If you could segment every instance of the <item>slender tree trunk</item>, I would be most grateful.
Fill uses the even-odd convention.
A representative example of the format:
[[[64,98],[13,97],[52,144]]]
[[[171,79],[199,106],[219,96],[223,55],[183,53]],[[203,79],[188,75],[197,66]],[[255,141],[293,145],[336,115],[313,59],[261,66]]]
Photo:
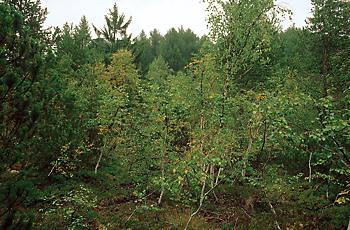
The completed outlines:
[[[167,118],[166,118],[165,122],[166,128],[165,126],[164,134],[162,150],[161,168],[162,179],[161,192],[160,196],[158,200],[158,205],[160,205],[162,201],[162,196],[163,198],[165,187],[164,189],[165,172],[165,158],[167,150],[167,136],[168,130],[167,126],[168,126],[167,122]]]
[[[323,95],[325,98],[328,94],[328,80],[327,82],[328,75],[330,71],[331,66],[330,68],[329,51],[329,45],[326,37],[323,40],[323,51],[321,72],[322,72],[323,91]]]
[[[185,230],[187,230],[192,219],[200,210],[203,204],[204,199],[207,193],[205,193],[206,184],[207,174],[209,170],[210,166],[208,164],[207,168],[206,166],[205,175],[203,179],[203,183],[202,187],[201,192],[199,203],[199,205],[196,211],[191,214],[184,229]]]
[[[220,174],[222,170],[222,168],[219,168],[216,178],[215,182],[215,186],[217,186],[219,181]]]
[[[277,215],[277,214],[275,210],[270,201],[268,202],[270,207],[270,208],[272,212],[276,219]],[[275,224],[277,229],[280,230],[281,230],[281,228],[277,220],[275,220]]]
[[[244,177],[246,173],[247,163],[249,156],[250,153],[252,149],[253,143],[253,139],[252,128],[249,128],[249,143],[246,151],[244,157],[243,162],[242,177]]]
[[[164,194],[164,187],[162,184],[162,190],[158,200],[158,205],[160,205],[162,200],[162,198]]]
[[[160,205],[162,201],[162,196],[163,198],[165,188],[164,188],[165,172],[164,165],[165,167],[165,158],[166,146],[164,142],[163,145],[162,155],[161,164],[161,170],[162,180],[161,189],[161,193],[158,200],[158,205]],[[166,142],[166,140],[163,141]]]
[[[312,179],[312,166],[311,162],[312,160],[313,152],[311,152],[309,158],[309,183],[311,183]]]
[[[213,187],[210,189],[205,193],[204,193],[206,186],[207,175],[209,170],[209,167],[211,166],[208,165],[205,170],[205,176],[203,178],[203,183],[201,193],[199,205],[195,212],[193,212],[190,216],[188,221],[184,229],[187,230],[192,219],[195,215],[197,215],[201,208],[202,208],[205,197],[211,193],[219,184],[219,182]]]
[[[226,101],[227,96],[228,92],[229,77],[227,76],[225,79],[225,80],[222,93],[222,103],[221,107],[220,124],[220,128],[223,128],[224,126],[225,107]]]
[[[50,171],[48,175],[48,177],[50,177],[58,163],[58,160],[56,160],[54,165]]]
[[[203,84],[203,80],[204,74],[202,70],[201,74],[200,87],[201,105],[200,122],[200,135],[201,140],[200,144],[201,154],[204,154],[204,135],[203,137],[204,129],[204,97]]]
[[[214,165],[212,164],[210,164],[210,174],[211,188],[214,187],[215,179],[215,172]]]
[[[97,174],[99,165],[100,165],[100,162],[102,158],[103,152],[101,151],[100,155],[96,164],[95,169],[95,174]]]

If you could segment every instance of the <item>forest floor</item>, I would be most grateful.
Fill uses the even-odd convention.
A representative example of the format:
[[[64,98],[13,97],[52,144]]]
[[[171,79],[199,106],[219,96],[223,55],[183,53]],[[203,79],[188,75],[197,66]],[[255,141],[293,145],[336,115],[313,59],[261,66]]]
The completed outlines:
[[[44,189],[48,195],[41,204],[39,203],[30,209],[39,215],[34,224],[34,229],[52,229],[52,225],[57,229],[101,229],[175,229],[184,229],[191,213],[197,209],[197,203],[190,205],[175,201],[169,200],[165,197],[160,205],[157,204],[159,194],[153,193],[140,197],[135,196],[135,189],[133,185],[117,185],[106,188],[100,187],[95,184],[85,183],[74,184],[69,184],[55,185],[55,187]],[[189,229],[208,230],[223,229],[227,230],[232,229],[260,229],[256,225],[255,221],[259,218],[259,225],[270,226],[274,230],[272,218],[268,211],[264,214],[256,213],[253,204],[247,203],[246,198],[241,197],[239,194],[241,188],[238,188],[230,194],[218,191],[205,201],[203,206],[200,211],[192,220]]]
[[[165,193],[162,203],[158,205],[159,193],[155,192],[136,194],[138,189],[134,183],[120,182],[127,176],[120,174],[117,178],[108,173],[100,173],[96,175],[91,173],[73,178],[59,177],[46,178],[46,183],[35,184],[36,193],[28,195],[26,201],[14,205],[19,213],[25,214],[32,213],[33,219],[33,229],[97,229],[101,230],[110,229],[167,229],[171,230],[184,229],[190,216],[198,207],[197,199],[192,199],[192,203],[188,203],[189,197],[172,201]],[[198,213],[192,220],[189,229],[207,230],[216,229],[228,230],[263,229],[275,229],[275,217],[267,205],[256,198],[257,191],[246,186],[229,187],[225,185],[221,185],[205,200],[203,206]],[[305,229],[298,222],[287,229]],[[283,216],[278,219],[282,221]],[[39,181],[44,181],[42,177]]]

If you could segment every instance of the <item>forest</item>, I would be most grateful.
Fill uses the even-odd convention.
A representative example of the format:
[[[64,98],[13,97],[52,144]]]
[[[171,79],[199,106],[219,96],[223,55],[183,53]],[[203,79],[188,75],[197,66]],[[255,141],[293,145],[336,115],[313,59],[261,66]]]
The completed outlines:
[[[200,37],[191,30],[183,27],[170,29],[163,35],[156,28],[149,34],[130,35],[129,28],[134,20],[115,4],[105,13],[105,26],[99,27],[82,15],[79,25],[67,23],[59,27],[44,27],[48,12],[39,0],[0,0],[0,229],[218,229],[225,230],[268,229],[350,229],[350,2],[345,0],[312,0],[312,14],[303,28],[292,26],[284,30],[280,22],[291,15],[290,9],[275,4],[274,0],[203,0],[207,6],[209,34]]]

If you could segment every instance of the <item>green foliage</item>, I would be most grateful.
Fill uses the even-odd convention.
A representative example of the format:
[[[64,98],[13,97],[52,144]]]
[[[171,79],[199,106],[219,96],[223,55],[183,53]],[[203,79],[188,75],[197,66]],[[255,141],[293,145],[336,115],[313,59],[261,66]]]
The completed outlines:
[[[183,70],[185,66],[189,63],[192,57],[197,54],[203,42],[203,39],[199,39],[190,29],[185,30],[182,26],[178,29],[172,28],[163,36],[155,29],[155,30],[151,32],[149,37],[142,31],[141,33],[135,40],[134,48],[136,56],[136,60],[142,73],[147,73],[149,66],[155,58],[162,56],[168,64],[170,68],[176,72]]]
[[[344,1],[314,0],[312,17],[307,28],[280,31],[279,18],[289,12],[275,6],[272,0],[256,1],[248,0],[236,1],[208,0],[210,37],[200,39],[189,29],[170,29],[163,37],[156,29],[148,36],[143,32],[133,42],[127,32],[132,19],[126,20],[115,5],[105,17],[106,25],[101,29],[93,27],[99,38],[93,39],[87,19],[83,16],[78,26],[67,24],[50,32],[41,28],[47,13],[38,0],[24,1],[4,1],[0,3],[0,224],[3,229],[48,228],[88,229],[95,228],[148,228],[184,227],[190,212],[202,216],[194,219],[192,227],[202,228],[210,218],[214,227],[252,229],[277,225],[282,229],[343,229],[348,223],[350,195],[350,141],[349,34],[348,27],[349,3]]]
[[[145,74],[148,70],[149,66],[155,57],[155,56],[152,45],[151,40],[147,38],[147,37],[143,30],[140,35],[136,38],[135,46],[135,50],[137,58],[138,67],[143,74]]]
[[[38,83],[41,77],[45,49],[45,45],[42,37],[33,32],[28,24],[28,20],[35,20],[37,15],[22,14],[22,12],[16,11],[16,5],[1,3],[1,31],[0,66],[1,64],[0,76],[1,80],[0,85],[0,95],[1,106],[0,115],[1,119],[0,132],[0,144],[2,151],[1,157],[2,161],[5,165],[12,164],[18,161],[20,157],[25,157],[25,148],[21,149],[31,137],[34,130],[34,126],[38,119],[42,100],[37,97]],[[4,170],[3,165],[1,171]]]
[[[185,67],[185,65],[189,62],[193,55],[200,47],[200,41],[196,35],[189,29],[185,30],[182,27],[177,30],[173,28],[168,31],[164,37],[164,38],[160,44],[159,53],[166,60],[169,65],[174,71],[178,71]]]
[[[72,68],[76,69],[80,69],[83,65],[93,63],[98,56],[95,50],[92,49],[92,39],[89,25],[87,20],[85,16],[83,16],[80,21],[79,25],[73,28],[73,25],[69,25],[67,22],[63,27],[63,29],[56,28],[54,36],[55,41],[57,45],[58,56],[64,55],[69,57],[72,61]]]
[[[131,36],[127,35],[127,30],[130,24],[131,24],[132,18],[130,17],[126,22],[125,19],[125,15],[122,13],[120,13],[116,4],[114,4],[112,9],[110,9],[108,14],[106,16],[105,14],[105,19],[106,25],[101,29],[95,28],[97,27],[93,26],[95,31],[95,32],[99,38],[101,37],[106,41],[111,53],[115,52],[117,50],[122,48],[126,48],[129,44]]]

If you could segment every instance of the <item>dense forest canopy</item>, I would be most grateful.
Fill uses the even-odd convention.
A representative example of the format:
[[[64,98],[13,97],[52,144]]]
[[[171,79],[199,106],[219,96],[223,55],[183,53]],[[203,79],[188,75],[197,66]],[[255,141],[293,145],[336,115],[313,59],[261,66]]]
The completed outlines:
[[[206,0],[210,33],[200,38],[192,31],[183,27],[170,29],[164,36],[155,28],[150,34],[142,32],[133,39],[127,28],[133,23],[132,15],[125,15],[116,3],[105,15],[105,25],[99,28],[83,16],[77,25],[67,23],[61,27],[47,29],[42,26],[48,13],[38,0],[2,0],[0,4],[0,229],[267,229],[346,229],[350,222],[350,2],[342,0],[312,0],[312,14],[305,28],[291,27],[283,31],[280,25],[282,17],[288,17],[289,11],[276,5],[273,0]]]

